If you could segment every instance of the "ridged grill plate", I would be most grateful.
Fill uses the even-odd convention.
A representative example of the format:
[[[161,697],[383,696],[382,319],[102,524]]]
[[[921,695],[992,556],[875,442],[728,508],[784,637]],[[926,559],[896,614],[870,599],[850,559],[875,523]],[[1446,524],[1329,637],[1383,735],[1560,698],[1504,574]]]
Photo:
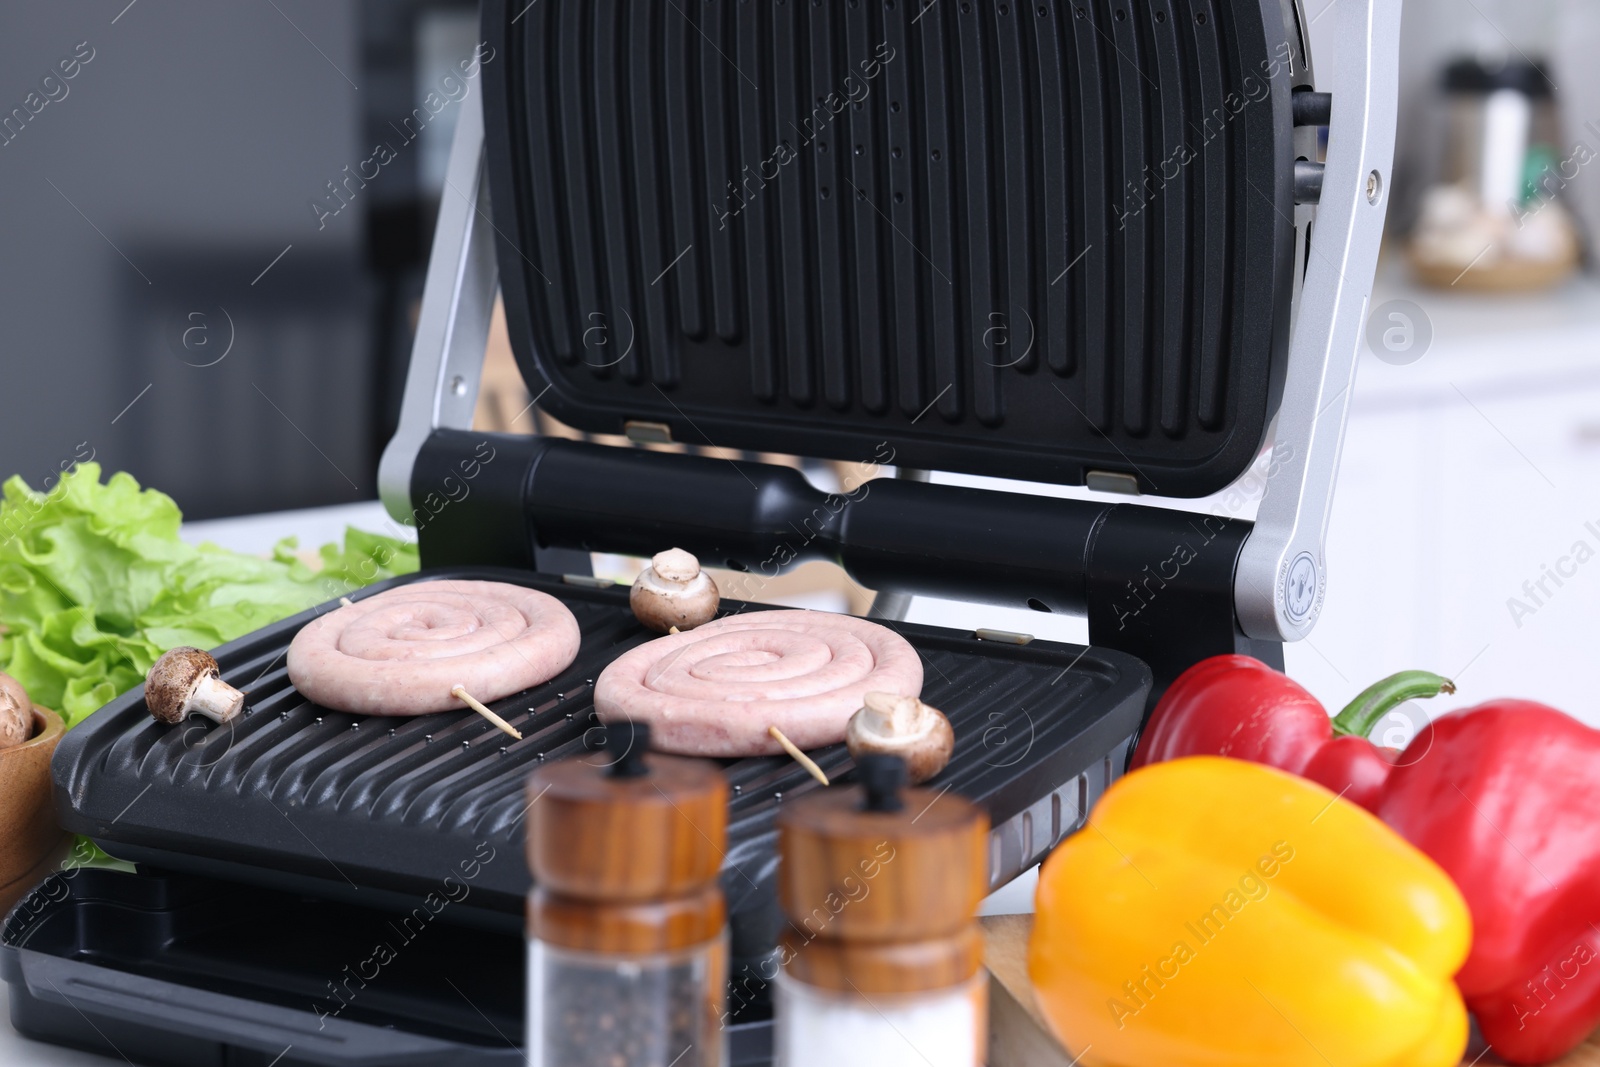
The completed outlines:
[[[668,425],[677,441],[864,461],[888,440],[904,465],[1070,484],[1094,470],[1133,476],[1143,492],[1192,497],[1218,490],[1249,467],[1277,404],[1286,349],[1293,252],[1291,62],[1281,0],[934,0],[697,0],[693,3],[488,0],[483,31],[496,53],[484,66],[490,180],[508,321],[522,372],[546,409],[583,430],[619,433],[630,420]]]
[[[604,731],[593,718],[592,679],[618,654],[650,638],[628,610],[627,588],[585,589],[529,572],[461,567],[427,576],[512,581],[552,593],[570,607],[582,628],[582,647],[574,665],[549,683],[490,705],[525,735],[518,743],[466,709],[411,718],[370,717],[332,712],[304,700],[287,679],[283,657],[295,631],[336,602],[258,631],[216,651],[225,679],[248,692],[248,713],[228,725],[197,718],[169,727],[149,717],[140,689],[121,695],[67,735],[52,764],[62,825],[100,841],[110,852],[145,859],[158,852],[163,865],[276,885],[291,877],[339,892],[376,890],[411,900],[442,889],[443,879],[473,857],[483,862],[470,882],[472,908],[519,913],[530,882],[521,844],[528,774],[540,763],[602,748]],[[1150,674],[1138,660],[1113,652],[1038,641],[1025,646],[995,644],[949,630],[893,623],[923,657],[926,679],[923,697],[949,714],[958,736],[956,758],[932,788],[949,788],[984,805],[1000,826],[1100,764],[1137,731]],[[773,818],[781,806],[819,787],[792,759],[772,757],[724,762],[732,790],[726,885],[735,901],[771,879]],[[827,773],[848,783],[852,764],[843,744],[813,753]],[[727,601],[724,610],[764,610]]]

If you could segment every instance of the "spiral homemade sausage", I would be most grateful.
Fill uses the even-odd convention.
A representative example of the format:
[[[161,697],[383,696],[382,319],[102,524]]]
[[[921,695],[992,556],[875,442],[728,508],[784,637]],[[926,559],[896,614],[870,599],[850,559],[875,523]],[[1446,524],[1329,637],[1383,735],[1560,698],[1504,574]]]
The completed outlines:
[[[861,707],[865,692],[877,690],[910,696],[920,695],[924,672],[918,654],[902,637],[885,627],[852,617],[811,610],[753,611],[720,619],[691,631],[660,638],[625,653],[606,668],[595,682],[595,707],[602,721],[636,720],[650,723],[653,748],[682,754],[723,757],[775,754],[782,748],[766,731],[775,725],[801,748],[815,748],[843,741],[849,718]]]
[[[572,664],[579,648],[580,630],[571,612],[552,596],[516,585],[487,581],[435,580],[412,583],[371,596],[317,618],[302,628],[292,641],[286,658],[289,678],[304,697],[328,709],[372,715],[410,716],[461,707],[450,689],[459,684],[482,701],[493,701],[545,682]]]

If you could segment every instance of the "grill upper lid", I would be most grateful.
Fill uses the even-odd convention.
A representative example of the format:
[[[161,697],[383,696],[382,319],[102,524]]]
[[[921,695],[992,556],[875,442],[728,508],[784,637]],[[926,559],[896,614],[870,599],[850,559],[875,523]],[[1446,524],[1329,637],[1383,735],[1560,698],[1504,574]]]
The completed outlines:
[[[734,2],[651,4],[604,0],[486,0],[483,33],[495,56],[483,64],[489,173],[506,310],[518,363],[543,408],[585,431],[621,433],[630,420],[667,425],[676,441],[865,461],[889,441],[903,466],[1073,484],[1093,470],[1128,473],[1144,492],[1193,497],[1220,489],[1249,467],[1277,405],[1287,345],[1294,239],[1290,34],[1280,0],[1051,0]]]

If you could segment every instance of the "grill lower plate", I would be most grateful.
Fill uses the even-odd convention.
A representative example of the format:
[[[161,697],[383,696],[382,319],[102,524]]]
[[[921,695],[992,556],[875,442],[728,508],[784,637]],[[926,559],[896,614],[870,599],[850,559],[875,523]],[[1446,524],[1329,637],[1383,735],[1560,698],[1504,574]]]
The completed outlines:
[[[283,659],[293,634],[334,602],[250,634],[215,651],[226,680],[249,693],[246,714],[221,726],[196,718],[174,728],[151,720],[139,689],[123,694],[65,736],[52,765],[62,826],[89,835],[114,855],[176,869],[405,911],[430,900],[452,922],[518,926],[530,880],[521,846],[527,774],[541,762],[601,748],[604,733],[593,714],[593,678],[620,653],[653,637],[633,620],[625,587],[590,588],[532,572],[476,567],[436,570],[363,589],[358,597],[423,577],[501,580],[557,595],[574,612],[584,635],[575,664],[551,682],[491,705],[525,735],[516,743],[466,709],[406,719],[373,718],[329,711],[305,700],[288,681]],[[949,715],[958,737],[953,763],[928,787],[953,790],[985,807],[992,818],[991,885],[997,887],[1031,865],[1073,828],[1121,767],[1139,723],[1151,676],[1142,662],[1117,652],[1039,641],[1022,646],[980,641],[968,633],[890,622],[918,650],[927,669],[923,697]],[[779,807],[819,786],[789,758],[770,757],[725,761],[733,795],[723,884],[729,895],[735,956],[758,956],[776,937],[774,819]],[[835,781],[852,780],[848,750],[839,744],[812,754]],[[764,610],[759,606],[726,601],[725,610]]]
[[[158,1067],[524,1067],[525,952],[522,936],[428,926],[408,931],[379,911],[167,872],[79,869],[55,873],[15,907],[0,934],[0,979],[10,986],[10,1023],[24,1036]],[[729,1022],[729,1067],[771,1067],[771,1023],[767,1017]]]

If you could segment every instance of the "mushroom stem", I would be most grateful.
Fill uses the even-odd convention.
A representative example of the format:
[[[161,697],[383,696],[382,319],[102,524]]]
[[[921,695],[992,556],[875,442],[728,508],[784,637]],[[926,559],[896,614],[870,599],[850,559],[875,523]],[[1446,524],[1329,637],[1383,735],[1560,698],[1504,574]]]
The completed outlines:
[[[32,705],[23,687],[8,675],[0,673],[0,749],[20,744],[28,740],[32,731]]]
[[[191,697],[189,711],[202,715],[220,724],[228,722],[238,715],[243,706],[244,694],[215,675],[205,674],[197,681]]]
[[[879,692],[868,692],[864,697],[862,709],[858,713],[867,728],[877,733],[890,736],[904,736],[915,731],[920,710],[918,701],[915,697]]]
[[[943,713],[914,697],[880,692],[870,692],[864,695],[862,708],[855,713],[847,727],[846,740],[852,757],[859,761],[866,756],[875,754],[899,756],[905,761],[908,781],[914,785],[929,780],[941,772],[951,759],[955,741],[953,728]]]

